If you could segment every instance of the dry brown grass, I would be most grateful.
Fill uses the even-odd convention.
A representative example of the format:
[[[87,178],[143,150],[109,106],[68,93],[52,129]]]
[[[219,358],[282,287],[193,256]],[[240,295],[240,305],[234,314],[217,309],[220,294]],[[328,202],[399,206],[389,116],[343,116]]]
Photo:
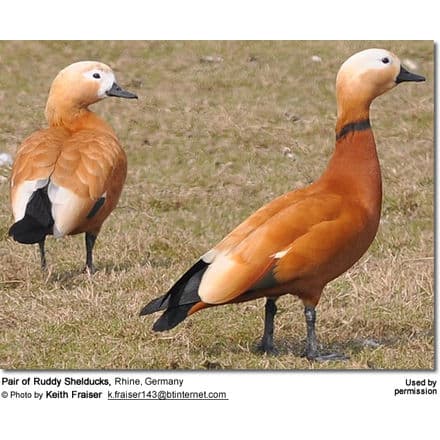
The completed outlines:
[[[43,110],[50,82],[61,67],[81,59],[98,59],[114,67],[121,85],[140,94],[138,102],[107,100],[94,107],[117,131],[129,157],[129,175],[120,204],[106,223],[96,245],[95,260],[99,271],[92,279],[81,273],[84,257],[83,237],[47,241],[49,275],[40,273],[36,247],[19,245],[6,237],[11,218],[6,179],[0,181],[0,331],[0,367],[16,369],[194,369],[215,368],[238,369],[371,369],[430,369],[434,367],[433,210],[433,48],[432,42],[136,42],[0,42],[0,103],[1,107],[0,150],[14,154],[17,145],[32,131],[44,125]],[[386,47],[418,64],[417,70],[429,79],[423,84],[404,84],[373,103],[372,120],[381,160],[385,194],[380,232],[370,250],[354,268],[327,287],[318,309],[317,333],[323,345],[342,350],[352,357],[348,362],[313,364],[300,357],[306,328],[300,301],[284,296],[279,302],[275,338],[281,353],[279,357],[261,356],[253,352],[263,327],[263,300],[215,308],[196,314],[174,330],[160,335],[150,331],[154,317],[138,318],[138,312],[145,303],[167,290],[175,279],[202,254],[257,208],[281,193],[306,184],[320,175],[333,148],[335,115],[334,78],[341,63],[353,52],[371,46]],[[203,56],[222,57],[223,62],[200,62]],[[319,55],[323,62],[312,62],[311,55]],[[0,175],[7,177],[10,171],[0,167]]]

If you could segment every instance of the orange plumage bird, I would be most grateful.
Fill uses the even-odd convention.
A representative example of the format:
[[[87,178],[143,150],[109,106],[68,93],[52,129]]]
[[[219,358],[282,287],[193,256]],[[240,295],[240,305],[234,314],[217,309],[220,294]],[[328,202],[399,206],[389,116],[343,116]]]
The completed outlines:
[[[379,224],[382,194],[380,169],[375,142],[369,120],[369,109],[373,99],[404,81],[424,81],[423,77],[407,71],[394,54],[382,49],[368,49],[352,56],[340,67],[336,82],[337,104],[336,143],[334,152],[323,175],[308,187],[284,194],[258,210],[223,239],[219,244],[202,256],[200,260],[180,278],[167,294],[152,301],[142,309],[141,316],[165,309],[152,328],[157,332],[173,328],[191,314],[207,307],[246,301],[267,296],[265,311],[265,327],[260,347],[263,352],[274,352],[273,333],[277,297],[289,293],[297,296],[304,302],[307,331],[305,355],[312,360],[346,359],[343,355],[336,353],[320,353],[315,332],[316,307],[326,284],[350,268],[366,251],[375,237]]]
[[[134,94],[124,90],[116,83],[114,74],[108,65],[93,61],[83,61],[69,65],[58,73],[51,86],[45,110],[45,114],[49,127],[35,132],[25,139],[18,149],[12,169],[10,192],[14,223],[8,232],[16,241],[26,244],[39,244],[42,269],[46,267],[45,240],[47,235],[61,236],[85,233],[86,251],[86,270],[94,272],[92,254],[94,243],[104,221],[116,206],[126,177],[127,169],[126,156],[113,129],[87,107],[109,96],[132,99],[138,97]]]

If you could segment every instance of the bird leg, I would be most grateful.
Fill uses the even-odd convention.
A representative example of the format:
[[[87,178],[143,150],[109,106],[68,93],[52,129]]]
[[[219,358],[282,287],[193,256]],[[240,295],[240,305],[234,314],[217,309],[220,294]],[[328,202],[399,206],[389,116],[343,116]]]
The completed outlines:
[[[276,300],[272,298],[267,298],[265,306],[265,317],[264,332],[260,343],[258,346],[258,350],[264,353],[273,354],[277,354],[277,351],[274,347],[273,341],[274,323],[274,318],[277,311]]]
[[[307,328],[307,335],[305,355],[307,359],[317,361],[340,360],[346,360],[349,358],[343,354],[337,353],[323,353],[319,352],[317,340],[315,331],[316,313],[315,308],[310,306],[305,306],[304,310]]]
[[[84,271],[89,273],[90,275],[94,273],[95,269],[93,265],[93,257],[92,253],[93,249],[97,236],[92,234],[88,232],[85,233],[86,253],[86,266],[84,270]]]
[[[40,254],[41,269],[44,271],[47,267],[46,265],[45,246],[45,238],[42,239],[42,240],[38,242]]]

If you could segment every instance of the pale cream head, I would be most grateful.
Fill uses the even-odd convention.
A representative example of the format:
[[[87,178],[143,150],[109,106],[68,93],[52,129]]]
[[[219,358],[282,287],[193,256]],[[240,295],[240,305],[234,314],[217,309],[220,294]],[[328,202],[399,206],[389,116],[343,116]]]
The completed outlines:
[[[115,81],[115,75],[110,67],[102,63],[94,61],[80,61],[72,64],[61,70],[52,82],[46,107],[46,117],[48,121],[55,119],[57,115],[65,118],[69,117],[69,113],[75,114],[78,110],[85,109],[90,105],[95,103],[109,96],[115,96],[123,98],[137,98],[137,96],[120,88]]]
[[[59,99],[68,100],[80,106],[86,106],[94,103],[106,97],[106,91],[110,90],[115,80],[114,74],[110,67],[102,63],[91,61],[82,61],[71,64],[59,72],[52,83],[49,94],[49,99]]]
[[[399,58],[391,52],[383,49],[374,48],[361,51],[353,55],[343,63],[337,75],[336,82],[336,87],[338,111],[338,119],[337,128],[344,125],[346,123],[369,118],[369,108],[371,103],[375,98],[393,88],[401,82],[408,81],[425,81],[424,77],[407,71],[401,64]]]
[[[395,87],[397,84],[396,80],[399,74],[401,65],[400,61],[396,55],[386,50],[373,48],[356,53],[346,60],[342,65],[338,73],[336,82],[338,93],[348,93],[360,95],[371,102],[376,97]]]

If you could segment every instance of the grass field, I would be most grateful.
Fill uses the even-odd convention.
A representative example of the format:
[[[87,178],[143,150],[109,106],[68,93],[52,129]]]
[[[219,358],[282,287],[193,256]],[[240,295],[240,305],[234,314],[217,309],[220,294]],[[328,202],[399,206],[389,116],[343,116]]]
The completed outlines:
[[[433,369],[434,365],[433,195],[434,191],[433,152],[434,77],[433,42],[409,42],[262,42],[133,42],[0,42],[0,152],[13,153],[27,135],[45,124],[43,111],[50,83],[60,69],[75,61],[94,58],[113,66],[121,86],[140,95],[138,102],[110,99],[93,106],[115,129],[128,155],[128,178],[118,207],[106,222],[94,248],[97,272],[92,278],[82,273],[85,261],[84,236],[47,240],[48,274],[40,272],[37,246],[18,245],[6,236],[12,221],[8,191],[9,168],[0,166],[0,368],[10,369]],[[185,269],[253,211],[276,196],[314,181],[325,167],[334,145],[335,103],[335,77],[341,63],[354,52],[371,46],[391,49],[415,71],[427,77],[425,84],[403,84],[374,102],[371,118],[382,166],[384,197],[381,225],[375,243],[356,266],[326,287],[318,308],[317,334],[324,347],[340,350],[351,356],[347,362],[312,363],[301,357],[306,330],[301,302],[291,296],[280,298],[274,340],[281,353],[278,357],[260,355],[254,351],[263,329],[264,300],[209,309],[195,315],[170,332],[155,335],[150,329],[155,317],[138,318],[139,309],[151,299],[165,292]]]

